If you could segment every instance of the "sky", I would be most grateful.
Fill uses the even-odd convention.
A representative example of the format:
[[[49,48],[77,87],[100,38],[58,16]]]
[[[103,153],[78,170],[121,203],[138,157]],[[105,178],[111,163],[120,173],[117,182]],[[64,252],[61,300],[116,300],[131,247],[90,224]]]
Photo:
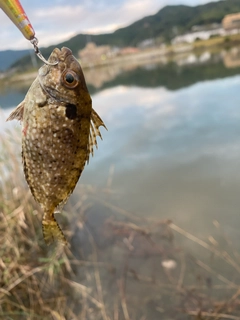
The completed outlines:
[[[166,5],[174,5],[183,4],[193,6],[200,5],[211,1],[209,0],[117,0],[50,0],[33,1],[31,0],[20,0],[21,3],[36,33],[36,37],[38,38],[40,47],[56,44],[80,33],[88,33],[92,34],[112,32],[117,29],[128,25],[139,19],[149,15],[154,14]],[[0,51],[8,49],[18,49],[16,50],[31,48],[31,44],[22,35],[0,8]]]

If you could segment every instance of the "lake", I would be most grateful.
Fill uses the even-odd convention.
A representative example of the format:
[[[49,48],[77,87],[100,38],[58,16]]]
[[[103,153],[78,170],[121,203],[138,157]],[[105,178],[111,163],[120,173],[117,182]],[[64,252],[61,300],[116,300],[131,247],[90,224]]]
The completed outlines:
[[[115,319],[185,319],[184,312],[194,315],[195,309],[207,312],[213,308],[209,301],[209,296],[217,301],[231,298],[240,282],[239,272],[240,232],[240,65],[226,53],[198,55],[188,55],[165,64],[154,62],[133,66],[117,66],[86,71],[86,77],[93,101],[93,107],[104,121],[109,131],[101,129],[103,140],[98,139],[98,148],[86,167],[65,211],[70,212],[68,226],[73,232],[71,243],[76,259],[90,259],[92,250],[89,232],[95,241],[99,260],[114,267],[112,274],[108,269],[100,272],[104,299],[111,302]],[[0,103],[3,113],[2,120],[24,97],[29,86],[13,85],[0,91]],[[77,280],[87,286],[94,286],[94,279],[84,277],[81,269],[77,275]],[[5,123],[1,121],[1,132],[12,127],[20,127],[17,123]],[[201,294],[191,292],[193,288],[201,290]],[[114,305],[120,303],[119,310],[117,314]],[[120,280],[124,278],[124,291]],[[119,301],[114,299],[119,291]],[[127,311],[123,303],[127,300]],[[123,300],[123,291],[126,296]]]

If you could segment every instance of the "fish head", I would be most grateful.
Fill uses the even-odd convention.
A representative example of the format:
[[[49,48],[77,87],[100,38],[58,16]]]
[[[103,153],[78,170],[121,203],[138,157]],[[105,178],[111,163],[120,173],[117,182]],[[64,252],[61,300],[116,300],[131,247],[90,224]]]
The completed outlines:
[[[82,69],[77,59],[73,56],[72,52],[69,48],[63,47],[61,50],[57,48],[54,49],[49,58],[48,61],[52,63],[57,61],[58,63],[55,65],[44,65],[39,69],[38,76],[39,81],[41,86],[46,93],[52,98],[60,102],[76,104],[79,99],[82,99],[91,101],[91,100],[86,84]]]

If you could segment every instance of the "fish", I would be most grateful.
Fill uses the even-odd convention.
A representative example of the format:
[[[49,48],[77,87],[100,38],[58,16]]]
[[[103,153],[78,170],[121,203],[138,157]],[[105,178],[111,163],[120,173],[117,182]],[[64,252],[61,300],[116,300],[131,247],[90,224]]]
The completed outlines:
[[[74,189],[87,162],[89,162],[90,154],[94,155],[94,145],[97,149],[97,135],[102,139],[99,127],[103,126],[107,129],[104,123],[92,106],[92,100],[89,93],[81,66],[68,47],[54,48],[47,62],[51,63],[58,61],[56,65],[50,64],[42,66],[38,71],[38,75],[30,87],[24,99],[9,116],[7,120],[20,120],[22,124],[22,160],[25,177],[34,199],[39,203],[43,212],[42,227],[44,239],[47,245],[55,242],[67,243],[66,239],[55,218],[55,213],[59,212],[67,201]]]

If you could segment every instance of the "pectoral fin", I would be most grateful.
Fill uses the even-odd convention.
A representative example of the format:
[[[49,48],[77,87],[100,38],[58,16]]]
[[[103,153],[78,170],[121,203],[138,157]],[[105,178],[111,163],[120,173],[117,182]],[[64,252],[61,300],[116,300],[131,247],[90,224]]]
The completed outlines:
[[[100,117],[96,112],[94,109],[92,109],[91,120],[94,126],[96,132],[96,136],[97,134],[102,140],[101,132],[100,134],[99,127],[102,126],[107,130],[107,128],[104,123],[102,119]]]
[[[101,133],[100,132],[99,127],[102,126],[107,130],[107,129],[104,123],[100,117],[95,111],[96,110],[92,109],[91,119],[90,126],[89,143],[88,147],[88,151],[87,162],[89,162],[89,158],[90,154],[94,155],[94,147],[95,145],[97,149],[98,148],[97,141],[97,136],[98,136],[102,139]]]
[[[22,121],[23,119],[24,106],[25,100],[23,100],[14,110],[9,116],[6,121],[10,121],[15,119],[16,120]]]

